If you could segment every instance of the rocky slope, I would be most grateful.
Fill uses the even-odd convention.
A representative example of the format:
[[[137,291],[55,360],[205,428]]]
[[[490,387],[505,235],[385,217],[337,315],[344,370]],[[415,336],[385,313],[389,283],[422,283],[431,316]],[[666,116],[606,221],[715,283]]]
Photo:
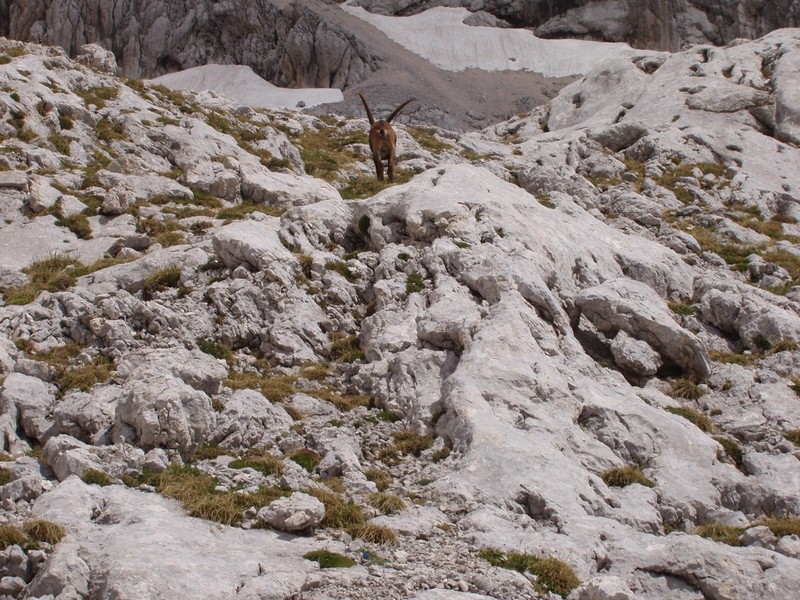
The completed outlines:
[[[18,598],[538,598],[607,599],[794,598],[800,574],[800,371],[800,174],[800,31],[785,29],[758,40],[722,48],[698,47],[676,54],[644,52],[604,64],[532,113],[468,134],[399,126],[401,183],[384,187],[374,183],[366,142],[366,121],[243,108],[214,93],[187,94],[116,77],[113,56],[91,45],[73,62],[59,48],[0,41],[0,289],[0,428],[3,447],[0,595]]]
[[[476,14],[474,24],[533,28],[537,36],[548,38],[580,38],[610,41],[625,41],[636,47],[664,50],[677,50],[685,45],[706,43],[723,45],[737,38],[756,38],[781,27],[797,27],[800,23],[800,4],[795,0],[780,0],[766,3],[759,0],[724,0],[716,3],[703,0],[689,0],[685,2],[672,2],[668,0],[576,0],[562,1],[542,0],[468,0],[355,0],[357,4],[380,14],[403,15],[416,14],[435,6],[463,6]]]

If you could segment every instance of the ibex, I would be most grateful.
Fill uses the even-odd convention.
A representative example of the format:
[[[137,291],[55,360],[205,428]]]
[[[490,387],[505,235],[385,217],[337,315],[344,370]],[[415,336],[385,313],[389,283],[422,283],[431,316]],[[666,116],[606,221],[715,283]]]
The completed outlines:
[[[416,99],[412,97],[406,100],[395,109],[387,119],[375,121],[374,117],[366,100],[362,93],[358,92],[367,114],[370,125],[369,144],[376,170],[377,179],[382,182],[384,178],[383,160],[388,161],[388,178],[390,182],[394,182],[394,171],[396,160],[396,134],[391,125],[392,119],[396,117],[405,106]]]

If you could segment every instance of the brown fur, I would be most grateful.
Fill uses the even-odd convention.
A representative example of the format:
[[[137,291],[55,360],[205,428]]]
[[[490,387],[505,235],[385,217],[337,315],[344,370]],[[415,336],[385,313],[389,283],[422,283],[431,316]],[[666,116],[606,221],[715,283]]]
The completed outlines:
[[[369,144],[376,170],[377,179],[382,182],[384,178],[384,169],[383,162],[387,160],[388,170],[388,178],[390,182],[394,182],[394,171],[396,163],[396,134],[391,124],[392,119],[396,117],[405,106],[416,99],[410,98],[406,100],[395,109],[387,119],[375,120],[367,102],[362,93],[358,92],[367,114],[370,123]]]

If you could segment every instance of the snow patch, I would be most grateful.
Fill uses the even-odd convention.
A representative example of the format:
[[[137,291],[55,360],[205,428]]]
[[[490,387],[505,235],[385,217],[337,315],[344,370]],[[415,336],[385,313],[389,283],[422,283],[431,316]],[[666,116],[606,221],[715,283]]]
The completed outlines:
[[[373,25],[398,44],[445,70],[460,71],[470,67],[491,71],[508,70],[532,71],[548,77],[561,77],[586,74],[595,67],[613,58],[643,53],[623,43],[608,43],[577,40],[542,40],[526,30],[471,26],[463,22],[471,14],[467,9],[437,7],[413,16],[395,17],[373,14],[360,7],[343,4],[342,9]]]
[[[153,83],[160,84],[174,90],[189,89],[198,91],[210,90],[222,93],[243,106],[272,109],[312,107],[320,104],[341,102],[343,98],[341,90],[325,88],[301,88],[295,89],[281,88],[270,83],[259,76],[248,66],[209,64],[161,76],[152,80]]]

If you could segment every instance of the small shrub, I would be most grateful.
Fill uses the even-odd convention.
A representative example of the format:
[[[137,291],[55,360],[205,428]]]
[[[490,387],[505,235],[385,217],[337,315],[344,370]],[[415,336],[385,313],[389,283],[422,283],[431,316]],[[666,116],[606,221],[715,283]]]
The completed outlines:
[[[392,514],[401,511],[405,508],[405,502],[399,497],[393,494],[385,492],[378,492],[369,494],[369,504],[384,514]]]
[[[478,552],[478,556],[494,566],[517,571],[521,573],[530,572],[537,576],[537,586],[546,592],[550,592],[565,597],[574,589],[580,585],[580,581],[574,571],[569,565],[554,557],[543,557],[517,552],[505,553],[496,549],[486,548]]]
[[[733,546],[740,546],[739,539],[745,529],[719,524],[706,524],[696,527],[695,534],[712,540],[718,542]]]
[[[629,466],[612,468],[602,473],[601,477],[605,484],[611,487],[625,487],[634,483],[649,487],[654,487],[654,482],[644,475],[644,474],[638,466],[631,465]]]
[[[370,217],[367,215],[363,215],[359,218],[358,225],[358,229],[362,236],[367,236],[371,223]]]
[[[666,410],[671,413],[682,417],[688,420],[698,427],[702,431],[708,433],[713,432],[713,424],[709,417],[690,408],[680,407],[667,407]]]
[[[397,542],[397,536],[391,529],[387,527],[364,523],[348,527],[347,531],[353,538],[361,540],[368,543],[381,544],[393,544]]]
[[[219,359],[225,360],[230,367],[235,361],[235,357],[231,349],[227,346],[208,339],[202,339],[197,341],[198,348],[203,352]]]
[[[688,379],[682,378],[673,380],[670,383],[669,395],[675,398],[679,398],[693,400],[700,398],[705,392],[696,384]]]
[[[83,482],[90,485],[107,486],[112,484],[113,480],[104,472],[91,468],[85,470],[80,477]]]
[[[700,310],[697,306],[681,302],[669,302],[668,306],[672,312],[678,315],[683,316],[693,316],[699,314]]]
[[[402,417],[394,413],[386,411],[379,411],[376,416],[379,420],[390,423],[394,423],[402,420]]]
[[[66,534],[62,526],[56,523],[50,521],[39,519],[34,519],[26,522],[23,527],[25,533],[36,542],[43,542],[52,545],[56,545],[63,539]]]
[[[418,273],[414,272],[407,276],[406,287],[406,294],[411,295],[409,294],[417,293],[421,292],[425,287],[423,277]]]
[[[450,456],[450,450],[447,448],[442,448],[434,453],[432,456],[432,460],[435,462],[440,462],[444,460]]]
[[[764,336],[760,334],[754,338],[753,343],[756,349],[761,352],[765,352],[769,351],[772,347],[771,342]]]
[[[354,566],[356,563],[347,556],[326,550],[315,550],[307,553],[303,555],[304,558],[311,561],[318,562],[321,569],[330,568],[346,568]]]
[[[12,481],[12,475],[9,470],[4,468],[0,468],[0,486],[6,485]]]
[[[68,115],[59,115],[59,125],[62,130],[71,130],[74,124],[72,118]]]

